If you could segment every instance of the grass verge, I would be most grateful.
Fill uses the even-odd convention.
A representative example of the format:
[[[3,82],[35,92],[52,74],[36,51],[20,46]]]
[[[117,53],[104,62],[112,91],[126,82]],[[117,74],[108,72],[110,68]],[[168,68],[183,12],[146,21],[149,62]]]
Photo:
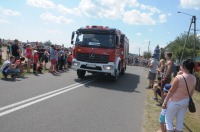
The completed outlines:
[[[153,92],[153,90],[147,90],[146,93],[146,97],[144,117],[144,122],[143,131],[146,132],[155,132],[159,130],[160,130],[159,121],[159,115],[161,111],[161,107],[156,106],[156,104],[158,103],[150,98],[154,97]],[[188,111],[185,118],[184,125],[184,132],[200,132],[200,93],[196,92],[195,92],[193,96],[193,99],[195,103],[197,111],[195,112],[197,113],[191,113]]]

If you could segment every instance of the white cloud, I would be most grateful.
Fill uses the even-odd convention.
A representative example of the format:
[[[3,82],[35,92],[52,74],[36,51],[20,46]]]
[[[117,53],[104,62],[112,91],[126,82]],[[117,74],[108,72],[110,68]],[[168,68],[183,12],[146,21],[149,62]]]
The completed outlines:
[[[21,16],[21,13],[17,11],[9,9],[6,9],[2,11],[3,14],[7,16]]]
[[[159,22],[162,23],[166,22],[167,21],[167,17],[166,14],[163,14],[159,15]]]
[[[158,8],[149,6],[142,4],[140,5],[141,9],[145,10],[149,10],[150,12],[154,14],[155,13],[161,13],[161,12]]]
[[[4,19],[0,19],[0,23],[8,24],[12,22],[9,21]]]
[[[55,8],[55,5],[52,1],[48,0],[27,0],[27,4],[31,6],[39,7],[44,8]]]
[[[123,20],[125,23],[133,25],[154,25],[156,22],[152,19],[152,15],[148,13],[141,13],[140,11],[136,10],[131,10],[133,11],[129,11],[125,12]]]
[[[97,5],[90,0],[81,0],[81,2],[80,2],[78,7],[82,12],[83,14],[89,17],[97,18],[97,13],[99,10],[98,6],[95,6]]]
[[[122,0],[124,1],[118,0],[80,0],[80,1],[76,7],[67,7],[61,4],[55,5],[52,1],[48,0],[27,0],[27,3],[32,6],[47,8],[53,8],[64,15],[69,15],[80,16],[98,19],[102,18],[109,19],[121,20],[126,23],[128,24],[135,25],[153,25],[157,23],[156,18],[160,17],[159,22],[165,22],[166,20],[166,16],[164,19],[164,15],[160,14],[163,13],[157,8],[153,6],[144,5],[139,3],[138,0]],[[51,21],[53,21],[52,18]]]
[[[136,33],[136,36],[141,36],[143,34],[141,33]]]
[[[57,5],[57,7],[58,11],[64,14],[70,14],[80,16],[81,14],[81,12],[79,8],[75,8],[69,9],[71,8],[66,8],[64,5],[61,4]]]
[[[69,24],[73,22],[73,20],[72,19],[68,19],[63,16],[56,16],[50,13],[44,13],[40,15],[40,19],[41,17],[44,21],[45,20],[49,22],[53,22],[59,24],[64,23],[65,24]]]
[[[180,0],[180,4],[182,8],[186,8],[199,10],[200,8],[200,0]]]
[[[125,8],[127,7],[131,8],[140,6],[138,5],[140,4],[136,1],[138,0],[122,0],[124,1],[118,0],[81,0],[78,7],[83,13],[85,15],[89,17],[98,18],[115,19],[119,19],[123,18],[123,14],[125,13]]]

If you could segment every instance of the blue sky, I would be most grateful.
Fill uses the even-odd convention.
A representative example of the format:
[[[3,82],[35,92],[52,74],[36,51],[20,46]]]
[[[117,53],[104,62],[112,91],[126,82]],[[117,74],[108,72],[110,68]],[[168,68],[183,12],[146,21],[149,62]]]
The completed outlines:
[[[58,0],[0,0],[0,38],[9,39],[14,39],[16,38],[22,41],[43,41],[50,40],[54,43],[63,44],[68,47],[71,46],[70,43],[71,32],[81,27],[88,25],[101,25],[119,29],[126,34],[129,39],[130,45],[130,52],[138,54],[139,48],[141,49],[141,53],[148,50],[148,42],[151,41],[150,48],[152,52],[158,44],[162,47],[166,46],[169,42],[174,40],[180,34],[188,30],[191,18],[190,16],[176,13],[179,11],[195,15],[200,19],[200,0],[128,0]],[[197,21],[197,29],[200,29],[200,23],[198,18]]]

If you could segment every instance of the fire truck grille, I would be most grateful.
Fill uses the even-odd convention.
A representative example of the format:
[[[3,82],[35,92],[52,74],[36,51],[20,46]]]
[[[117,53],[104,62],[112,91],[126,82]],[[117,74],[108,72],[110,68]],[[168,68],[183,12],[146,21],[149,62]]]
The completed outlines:
[[[79,61],[83,61],[91,63],[102,63],[107,64],[109,61],[109,56],[107,55],[91,54],[85,53],[77,53],[77,55],[76,59]]]

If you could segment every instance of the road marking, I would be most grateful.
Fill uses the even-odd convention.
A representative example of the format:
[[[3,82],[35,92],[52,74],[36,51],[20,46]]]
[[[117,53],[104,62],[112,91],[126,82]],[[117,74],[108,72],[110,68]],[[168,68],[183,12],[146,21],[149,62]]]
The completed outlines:
[[[86,81],[85,81],[71,85],[57,90],[43,94],[29,99],[15,103],[4,107],[0,108],[0,111],[2,111],[4,112],[2,112],[0,113],[0,117],[4,115],[8,114],[21,109],[29,106],[40,102],[48,99],[61,94],[72,90],[77,88],[94,81],[95,80],[88,80]],[[3,110],[4,110],[7,109],[9,110],[4,111]],[[10,107],[12,109],[9,109]],[[13,107],[15,108],[12,108]]]
[[[0,108],[0,112],[4,110],[8,109],[12,107],[14,107],[21,104],[34,100],[48,95],[61,91],[69,88],[75,86],[86,82],[90,80],[85,80],[87,81],[82,81],[82,82],[67,86],[68,87],[61,88],[47,93],[37,96],[24,100],[10,105],[3,107]]]

